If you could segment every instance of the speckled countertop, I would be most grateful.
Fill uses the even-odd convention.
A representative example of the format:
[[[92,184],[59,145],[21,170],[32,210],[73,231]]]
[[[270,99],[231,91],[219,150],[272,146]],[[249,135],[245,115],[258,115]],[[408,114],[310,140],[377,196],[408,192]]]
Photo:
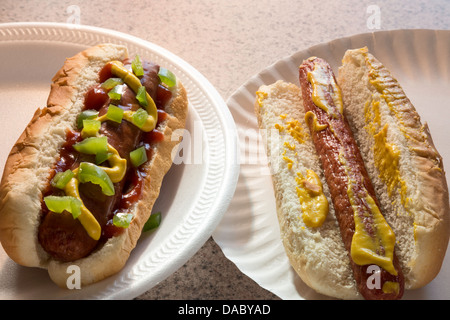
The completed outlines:
[[[380,30],[407,29],[450,29],[450,2],[446,0],[405,0],[401,1],[385,0],[350,0],[344,1],[324,0],[320,1],[308,0],[190,0],[92,1],[62,0],[58,1],[32,0],[1,0],[0,5],[0,23],[15,22],[72,22],[116,30],[136,36],[164,47],[188,62],[205,76],[216,88],[225,100],[249,78],[277,60],[314,45],[350,35]],[[240,272],[234,263],[225,258],[219,246],[210,237],[200,250],[175,273],[136,299],[278,299],[278,297],[262,288],[255,282]],[[375,6],[379,11],[379,20],[374,24],[370,19],[369,6]],[[73,5],[80,14],[73,17]]]

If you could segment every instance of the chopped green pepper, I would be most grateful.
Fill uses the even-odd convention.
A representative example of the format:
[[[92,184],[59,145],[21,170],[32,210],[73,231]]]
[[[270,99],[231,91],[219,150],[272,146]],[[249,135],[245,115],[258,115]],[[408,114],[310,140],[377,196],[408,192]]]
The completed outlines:
[[[104,170],[98,166],[92,163],[86,162],[81,162],[79,167],[78,178],[81,183],[91,182],[92,183],[100,186],[104,195],[111,196],[115,194],[114,186],[110,178]]]
[[[100,153],[106,153],[108,150],[107,136],[102,136],[100,137],[91,137],[87,138],[80,142],[73,145],[73,147],[76,151],[87,154],[92,154],[94,155]]]
[[[56,173],[54,177],[51,182],[51,185],[55,187],[60,189],[64,189],[64,188],[69,181],[74,177],[74,173],[69,169],[67,171],[61,172]]]
[[[144,146],[141,147],[131,152],[130,153],[130,159],[134,167],[138,167],[147,161],[147,155],[146,150]]]
[[[176,84],[176,76],[169,70],[164,68],[160,68],[158,75],[161,81],[169,87],[169,88],[175,86]]]
[[[57,213],[61,213],[64,211],[71,213],[74,219],[78,217],[81,213],[81,206],[82,204],[80,200],[74,197],[68,196],[48,196],[44,198],[45,204],[50,211]]]
[[[138,127],[138,128],[142,128],[146,122],[149,115],[148,114],[144,109],[140,108],[134,112],[132,116],[132,123]]]
[[[97,165],[98,165],[109,159],[113,154],[114,153],[109,152],[103,153],[102,151],[101,153],[97,153],[96,156],[95,161]]]
[[[108,93],[108,96],[113,100],[120,100],[123,92],[123,85],[117,85],[111,89]]]
[[[111,72],[115,75],[121,77],[124,81],[133,91],[136,95],[138,91],[142,85],[139,78],[132,72],[125,68],[121,62],[117,61],[110,62],[111,66]],[[150,95],[146,91],[146,96],[149,104],[145,108],[149,115],[150,120],[149,127],[149,132],[156,126],[158,117],[158,113],[156,105],[154,101]]]
[[[121,123],[123,116],[124,110],[112,104],[110,104],[108,108],[108,110],[106,116],[109,120],[119,123]]]
[[[108,78],[106,81],[101,84],[101,87],[107,90],[109,90],[115,87],[115,86],[123,84],[123,80],[120,78]]]
[[[141,106],[145,107],[148,106],[148,102],[146,93],[146,89],[145,86],[140,86],[136,95],[136,98]]]
[[[94,119],[98,116],[98,111],[94,110],[86,110],[81,112],[77,119],[77,128],[79,129],[83,128],[83,120]]]
[[[144,70],[141,62],[140,59],[139,55],[136,55],[134,59],[131,64],[132,68],[133,71],[136,76],[140,77],[144,75]]]
[[[85,119],[87,120],[83,120],[83,127],[82,132],[83,136],[95,136],[98,132],[100,129],[101,125],[101,121],[90,119]]]
[[[115,214],[113,218],[113,224],[118,227],[124,228],[128,228],[132,220],[133,216],[132,214],[128,213],[118,212],[120,213]]]
[[[157,213],[152,213],[151,215],[145,224],[144,223],[143,232],[145,232],[156,228],[160,226],[161,220],[161,212],[155,212]]]

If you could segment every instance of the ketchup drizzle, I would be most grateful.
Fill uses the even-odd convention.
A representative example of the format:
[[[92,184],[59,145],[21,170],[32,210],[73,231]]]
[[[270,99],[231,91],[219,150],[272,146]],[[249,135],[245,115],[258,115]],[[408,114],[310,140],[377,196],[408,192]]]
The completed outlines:
[[[120,212],[127,212],[141,197],[146,175],[144,167],[148,161],[138,168],[130,168],[125,177],[125,187],[120,200],[113,210],[113,213],[102,229],[102,239],[107,239],[111,237],[116,236],[124,232],[124,228],[117,227],[111,222],[114,215]],[[73,145],[82,140],[80,131],[67,130],[66,141],[61,148],[60,155],[50,175],[48,186],[43,195],[54,194],[61,191],[51,186],[50,182],[56,173],[65,171],[72,168],[81,155],[73,149]],[[155,101],[158,111],[158,121],[155,129],[150,132],[145,132],[139,146],[144,146],[147,152],[147,157],[149,161],[153,155],[152,146],[164,140],[164,134],[159,129],[160,124],[167,119],[167,114],[164,110],[165,105],[169,102],[172,97],[172,92],[164,86],[159,84],[156,94]],[[106,91],[101,87],[101,83],[112,77],[111,67],[108,63],[99,73],[100,83],[92,87],[85,95],[84,106],[83,110],[99,110],[110,100]],[[43,216],[48,210],[42,200]]]

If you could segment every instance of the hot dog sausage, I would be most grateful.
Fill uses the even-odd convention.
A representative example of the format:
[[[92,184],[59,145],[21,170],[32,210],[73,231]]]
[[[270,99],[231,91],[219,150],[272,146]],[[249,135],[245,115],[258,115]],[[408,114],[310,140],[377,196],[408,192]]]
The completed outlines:
[[[314,57],[303,62],[299,69],[299,77],[307,120],[313,141],[322,163],[326,180],[329,187],[344,245],[349,253],[355,280],[360,293],[365,299],[397,299],[401,298],[404,288],[403,274],[394,251],[395,236],[380,211],[378,201],[358,148],[350,128],[344,115],[342,98],[331,68],[324,60]]]

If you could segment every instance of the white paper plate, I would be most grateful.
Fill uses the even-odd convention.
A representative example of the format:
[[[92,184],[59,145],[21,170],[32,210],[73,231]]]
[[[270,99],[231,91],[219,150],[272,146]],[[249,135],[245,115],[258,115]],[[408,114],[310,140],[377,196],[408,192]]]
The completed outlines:
[[[255,93],[261,84],[270,84],[280,79],[298,84],[298,67],[303,60],[311,56],[317,56],[326,59],[337,73],[345,50],[367,46],[372,53],[391,70],[401,84],[424,121],[428,122],[436,147],[444,158],[444,168],[450,169],[450,148],[448,127],[450,123],[450,31],[414,30],[399,30],[358,35],[333,41],[310,48],[283,59],[270,66],[253,77],[241,87],[228,99],[227,103],[236,122],[241,145],[241,171],[235,195],[228,210],[213,236],[227,257],[237,265],[239,269],[265,288],[283,299],[325,299],[326,297],[319,295],[305,285],[290,266],[281,242],[271,179],[268,173],[264,149],[257,132],[257,123],[254,112]],[[430,284],[421,289],[404,293],[404,299],[450,299],[450,253],[448,253],[440,273]]]
[[[79,290],[60,289],[50,281],[46,270],[21,267],[8,258],[0,246],[0,299],[51,299],[55,298],[112,299],[127,299],[135,297],[149,289],[181,267],[205,242],[218,224],[234,193],[239,172],[235,124],[224,101],[215,89],[202,75],[186,62],[161,47],[140,39],[110,30],[74,25],[38,23],[0,24],[0,60],[2,65],[0,76],[1,141],[0,168],[2,173],[6,158],[11,148],[31,118],[36,108],[45,106],[50,87],[51,78],[63,64],[65,59],[90,46],[107,42],[127,45],[130,55],[138,54],[142,57],[155,62],[173,71],[186,87],[190,104],[187,125],[191,143],[190,148],[184,148],[183,163],[173,166],[166,177],[158,200],[153,211],[161,211],[163,216],[161,225],[156,231],[143,235],[123,270],[118,274],[98,283]]]

